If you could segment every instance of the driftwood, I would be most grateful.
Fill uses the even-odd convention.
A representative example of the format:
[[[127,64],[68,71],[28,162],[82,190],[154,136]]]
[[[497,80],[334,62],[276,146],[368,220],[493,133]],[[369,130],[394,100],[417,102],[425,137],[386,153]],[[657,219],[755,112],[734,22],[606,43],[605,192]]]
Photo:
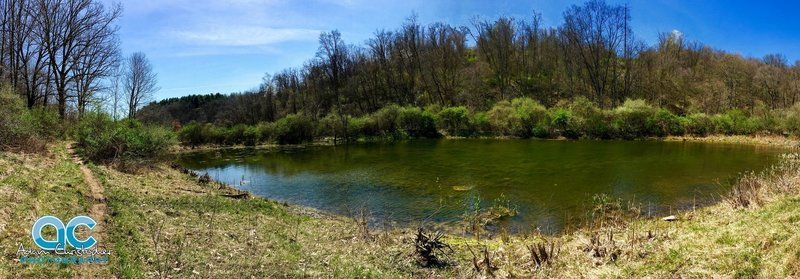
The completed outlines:
[[[234,199],[244,199],[249,197],[249,194],[245,192],[246,193],[234,194],[224,194],[221,196]]]

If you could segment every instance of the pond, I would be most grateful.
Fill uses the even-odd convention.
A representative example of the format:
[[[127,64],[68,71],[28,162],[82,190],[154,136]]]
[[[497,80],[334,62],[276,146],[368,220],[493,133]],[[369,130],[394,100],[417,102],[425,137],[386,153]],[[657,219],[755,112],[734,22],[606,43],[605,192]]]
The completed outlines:
[[[728,190],[730,183],[744,172],[764,169],[778,160],[781,149],[764,146],[687,142],[637,141],[550,141],[546,140],[445,139],[441,140],[421,140],[393,143],[367,143],[344,146],[315,146],[300,148],[256,149],[233,149],[185,153],[180,155],[179,162],[187,168],[208,173],[212,178],[269,199],[302,205],[349,216],[366,208],[373,223],[414,226],[424,221],[441,226],[458,224],[467,209],[474,207],[476,199],[484,209],[503,200],[517,208],[519,214],[501,221],[500,225],[517,232],[538,228],[547,232],[557,232],[590,210],[593,195],[602,194],[639,204],[645,214],[659,216],[713,201]]]

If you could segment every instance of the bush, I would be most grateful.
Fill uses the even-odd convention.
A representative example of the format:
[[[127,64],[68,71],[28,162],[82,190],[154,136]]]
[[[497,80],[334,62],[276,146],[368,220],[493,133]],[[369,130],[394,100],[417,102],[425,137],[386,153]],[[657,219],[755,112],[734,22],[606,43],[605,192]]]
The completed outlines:
[[[448,135],[455,136],[468,136],[473,133],[470,123],[469,113],[466,107],[462,106],[458,106],[456,107],[449,107],[440,111],[438,115],[437,123],[440,128],[446,131]]]
[[[685,127],[684,125],[685,121],[668,110],[661,108],[656,111],[649,120],[648,124],[651,135],[662,137],[670,135],[683,135],[685,132]]]
[[[800,103],[795,103],[794,105],[784,111],[783,115],[784,115],[783,119],[780,124],[780,126],[783,130],[787,132],[795,135],[800,134]]]
[[[60,122],[57,116],[53,117],[52,113],[44,109],[35,109],[32,111],[27,110],[21,98],[13,92],[12,88],[4,85],[0,85],[0,150],[7,149],[11,149],[23,151],[40,152],[45,151],[46,140],[53,138],[62,133]],[[52,125],[50,128],[46,125]]]
[[[242,136],[244,137],[243,144],[246,146],[254,146],[258,144],[261,140],[260,130],[255,126],[246,126],[244,129]]]
[[[256,127],[258,129],[259,133],[259,142],[271,142],[275,140],[276,139],[275,124],[276,123],[270,122],[261,122],[263,123],[259,123]]]
[[[313,134],[314,128],[312,122],[307,116],[300,114],[290,114],[275,122],[275,130],[276,138],[279,144],[296,144],[313,141]]]
[[[647,104],[644,100],[639,99],[637,100],[627,100],[620,106],[614,110],[614,120],[613,124],[618,136],[627,139],[640,138],[648,135],[649,129],[649,122],[655,111],[653,107]]]
[[[500,101],[495,104],[490,110],[487,114],[488,120],[491,126],[493,132],[497,135],[512,135],[513,131],[514,121],[513,114],[514,116],[514,111],[512,107],[510,102],[506,101]]]
[[[398,118],[399,127],[402,128],[409,137],[418,137],[431,138],[438,137],[439,135],[436,129],[435,118],[433,114],[415,107],[401,109]]]
[[[181,143],[193,147],[203,144],[209,143],[210,139],[205,125],[193,121],[188,124],[183,126],[178,132],[178,138]]]
[[[75,136],[81,152],[90,160],[102,163],[114,162],[120,160],[124,163],[145,163],[164,155],[175,142],[174,133],[161,127],[142,125],[139,121],[131,119],[115,122],[107,115],[100,113],[86,113],[76,127]]]
[[[713,132],[714,132],[714,124],[712,120],[709,116],[704,113],[694,113],[687,116],[687,121],[686,128],[687,132],[693,135],[700,136],[705,136]]]
[[[513,133],[517,136],[522,137],[528,137],[532,135],[533,129],[539,127],[541,130],[547,123],[547,111],[545,107],[531,98],[523,97],[521,98],[516,98],[512,100],[511,105],[514,111],[514,116],[512,120]]]
[[[330,112],[324,117],[320,119],[317,123],[316,136],[321,138],[322,137],[332,137],[336,140],[343,139],[347,133],[346,132],[341,117],[341,115],[335,112]]]
[[[734,109],[723,114],[717,115],[713,119],[717,132],[726,134],[727,135],[734,135],[736,134],[741,135],[752,134],[761,129],[761,122],[756,118],[748,117],[742,110]]]
[[[573,139],[576,139],[580,137],[580,133],[577,126],[575,122],[576,118],[573,116],[571,111],[567,108],[556,108],[551,110],[549,114],[550,122],[550,127],[555,130],[552,133]]]
[[[574,125],[576,130],[588,137],[606,139],[614,137],[614,131],[611,123],[613,119],[613,113],[603,111],[598,108],[589,100],[582,96],[580,96],[575,98],[568,108],[572,113]]]
[[[372,120],[376,130],[385,135],[383,136],[398,138],[400,137],[398,126],[398,121],[400,114],[401,108],[398,106],[393,104],[380,109],[372,115]]]
[[[478,112],[473,114],[470,120],[470,124],[473,128],[475,133],[480,134],[490,134],[492,130],[492,127],[487,113],[483,112]]]

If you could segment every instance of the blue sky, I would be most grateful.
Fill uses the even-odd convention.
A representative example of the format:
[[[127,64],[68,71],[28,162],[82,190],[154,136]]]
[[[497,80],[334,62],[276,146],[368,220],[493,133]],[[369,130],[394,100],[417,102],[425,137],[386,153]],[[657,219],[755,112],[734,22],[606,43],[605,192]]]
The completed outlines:
[[[257,87],[265,73],[274,73],[289,67],[298,67],[315,55],[320,32],[338,29],[346,42],[361,45],[378,29],[395,30],[414,12],[418,13],[421,24],[443,21],[455,25],[467,25],[475,15],[490,19],[504,16],[529,19],[534,11],[541,12],[545,26],[556,26],[561,23],[563,11],[573,4],[579,5],[585,1],[530,0],[526,1],[457,1],[410,0],[394,1],[368,0],[323,0],[301,1],[279,0],[139,0],[123,2],[124,12],[119,22],[123,53],[142,51],[147,54],[159,76],[160,91],[156,93],[155,100],[192,94],[239,92]],[[800,59],[800,21],[796,17],[800,1],[720,1],[658,0],[624,1],[607,0],[613,4],[630,4],[633,31],[649,45],[656,41],[659,32],[681,31],[688,39],[699,41],[717,48],[747,56],[761,57],[770,53],[783,53],[791,63]]]

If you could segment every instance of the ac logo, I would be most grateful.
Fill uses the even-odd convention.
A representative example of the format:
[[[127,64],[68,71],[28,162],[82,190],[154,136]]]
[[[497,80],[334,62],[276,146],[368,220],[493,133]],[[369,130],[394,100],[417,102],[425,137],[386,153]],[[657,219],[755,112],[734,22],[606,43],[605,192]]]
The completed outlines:
[[[31,233],[32,238],[35,244],[43,250],[47,250],[51,251],[58,250],[66,250],[68,245],[81,250],[89,249],[98,243],[92,235],[82,240],[77,238],[75,234],[78,227],[85,226],[90,230],[94,229],[97,223],[91,218],[87,216],[77,216],[73,218],[65,225],[59,218],[47,215],[39,218],[33,225]],[[46,240],[42,235],[42,230],[48,226],[53,226],[56,230],[56,240]]]

